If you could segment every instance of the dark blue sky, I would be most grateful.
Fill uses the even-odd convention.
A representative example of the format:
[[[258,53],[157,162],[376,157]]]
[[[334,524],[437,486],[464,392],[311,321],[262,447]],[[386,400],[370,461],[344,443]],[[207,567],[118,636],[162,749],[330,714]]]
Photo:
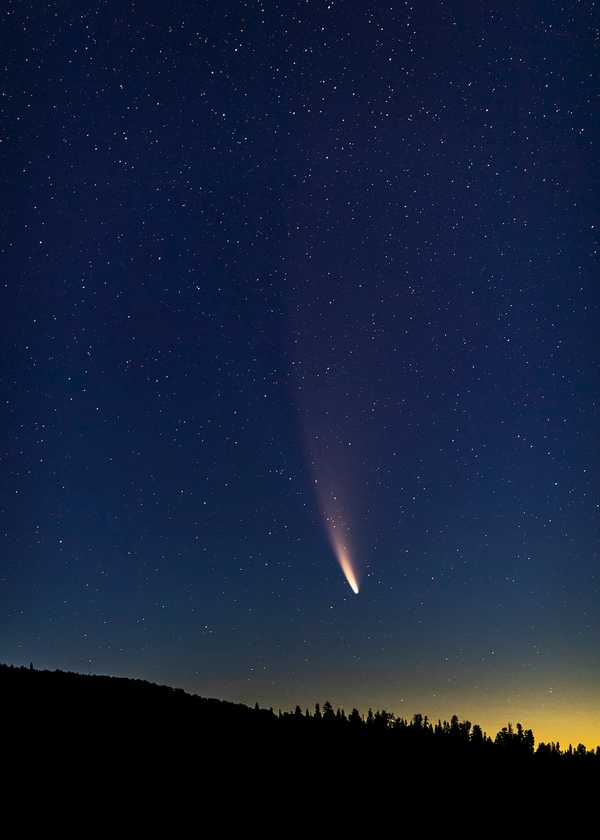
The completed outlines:
[[[2,13],[3,62],[2,411],[1,660],[144,677],[214,696],[285,707],[330,699],[334,705],[385,706],[396,713],[465,716],[490,728],[518,718],[546,739],[600,741],[599,487],[598,90],[600,14],[593,3],[318,3],[8,2]],[[342,521],[361,592],[353,596],[336,561],[323,519]]]

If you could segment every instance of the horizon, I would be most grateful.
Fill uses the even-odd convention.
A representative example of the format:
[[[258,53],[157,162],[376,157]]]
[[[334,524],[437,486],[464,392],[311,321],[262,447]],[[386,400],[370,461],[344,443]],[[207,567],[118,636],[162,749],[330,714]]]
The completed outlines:
[[[241,696],[231,697],[199,690],[182,682],[159,681],[125,673],[88,672],[63,668],[37,667],[34,662],[33,671],[73,673],[83,676],[104,676],[145,681],[155,685],[163,685],[173,688],[183,688],[187,693],[200,697],[234,703],[240,703],[252,709],[256,704],[263,709],[271,709],[275,712],[292,713],[297,706],[313,714],[316,703],[322,709],[325,702],[330,702],[334,710],[341,709],[347,714],[355,708],[364,720],[370,708],[373,712],[385,710],[397,719],[402,718],[410,722],[417,713],[433,723],[448,721],[455,715],[462,721],[468,721],[473,725],[479,725],[484,733],[492,738],[507,725],[515,726],[518,722],[526,729],[532,729],[536,748],[539,743],[559,744],[562,750],[582,744],[589,750],[600,748],[600,739],[598,725],[598,713],[590,716],[593,722],[590,727],[586,722],[565,730],[568,725],[559,714],[550,713],[545,725],[539,726],[531,722],[534,717],[540,724],[539,712],[521,713],[514,707],[512,716],[502,716],[507,709],[498,709],[494,717],[490,717],[489,710],[482,714],[462,714],[460,709],[438,706],[433,714],[425,705],[409,709],[404,700],[398,705],[404,708],[394,708],[390,703],[356,702],[339,702],[328,696],[301,702],[273,703],[268,700],[250,699]],[[5,662],[1,664],[28,670],[30,665]],[[578,732],[576,737],[567,737],[569,733]]]

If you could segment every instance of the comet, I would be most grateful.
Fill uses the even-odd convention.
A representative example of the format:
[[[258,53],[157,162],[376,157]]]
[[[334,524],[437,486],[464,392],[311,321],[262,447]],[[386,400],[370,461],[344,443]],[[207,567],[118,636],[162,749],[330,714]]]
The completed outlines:
[[[331,517],[325,517],[329,538],[333,551],[345,577],[347,582],[355,595],[359,594],[359,587],[357,577],[352,562],[349,550],[336,524],[336,521]]]
[[[336,556],[339,564],[350,587],[355,594],[359,594],[359,588],[355,573],[347,550],[344,546],[340,545],[335,548]]]

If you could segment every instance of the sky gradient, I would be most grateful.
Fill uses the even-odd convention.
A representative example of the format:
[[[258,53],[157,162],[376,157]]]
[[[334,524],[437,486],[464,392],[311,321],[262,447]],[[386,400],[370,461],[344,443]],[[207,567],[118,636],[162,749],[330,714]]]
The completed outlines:
[[[142,677],[229,700],[286,708],[322,703],[471,719],[493,732],[518,719],[540,739],[600,744],[599,426],[599,309],[598,8],[587,2],[365,4],[354,2],[107,2],[9,3],[2,9],[4,213],[2,245],[2,451],[0,577],[0,659],[4,662]],[[361,588],[354,596],[332,551],[332,520],[342,535]]]

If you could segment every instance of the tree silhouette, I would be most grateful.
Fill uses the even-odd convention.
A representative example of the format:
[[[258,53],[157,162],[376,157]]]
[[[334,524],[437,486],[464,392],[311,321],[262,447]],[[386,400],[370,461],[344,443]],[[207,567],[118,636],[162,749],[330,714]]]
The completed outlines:
[[[352,760],[359,766],[384,766],[388,758],[400,772],[411,773],[418,769],[456,775],[471,768],[488,774],[496,767],[504,774],[523,768],[530,774],[566,774],[578,779],[591,772],[597,779],[600,773],[600,746],[590,751],[581,743],[562,751],[559,742],[541,743],[536,747],[533,732],[520,723],[504,725],[492,740],[478,725],[454,715],[448,720],[432,722],[418,712],[409,721],[385,711],[369,709],[365,719],[355,707],[347,717],[343,709],[334,710],[332,703],[316,704],[313,715],[297,706],[291,712],[247,706],[194,696],[183,691],[138,680],[45,671],[0,665],[0,691],[5,719],[16,732],[26,732],[32,721],[52,732],[60,733],[61,750],[84,750],[96,754],[126,744],[131,756],[168,751],[201,756],[208,768],[225,756],[248,756],[265,766],[277,766],[284,755],[312,766],[316,749],[330,762],[339,761],[342,776]]]

